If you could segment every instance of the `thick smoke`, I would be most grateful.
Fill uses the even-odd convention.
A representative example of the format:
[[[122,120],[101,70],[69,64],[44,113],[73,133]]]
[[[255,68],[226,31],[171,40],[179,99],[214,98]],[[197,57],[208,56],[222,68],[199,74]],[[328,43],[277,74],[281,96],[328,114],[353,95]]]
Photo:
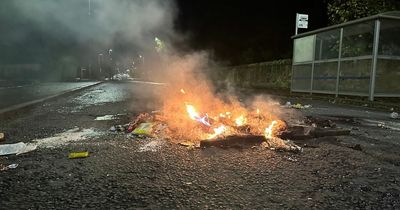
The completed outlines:
[[[100,78],[105,76],[109,77],[116,73],[133,67],[133,62],[140,65],[144,64],[144,59],[139,59],[139,55],[146,58],[146,62],[155,52],[154,38],[158,37],[166,42],[179,37],[173,30],[174,19],[176,12],[174,1],[152,0],[2,0],[0,4],[0,26],[1,34],[0,45],[3,49],[0,53],[0,64],[34,64],[40,66],[40,70],[31,78],[41,80],[64,80],[82,76],[76,72],[83,68],[89,70],[85,76],[89,78]],[[13,75],[6,79],[21,77],[23,75]],[[100,66],[104,69],[100,73]]]
[[[156,0],[13,0],[13,5],[29,24],[43,35],[45,44],[54,55],[48,55],[47,59],[70,61],[66,58],[75,58],[80,65],[85,62],[91,64],[95,70],[101,66],[95,66],[99,54],[103,54],[102,59],[113,61],[108,63],[109,69],[125,68],[124,63],[139,63],[137,70],[141,79],[167,84],[157,89],[136,86],[133,106],[149,109],[148,102],[156,99],[161,100],[160,106],[172,128],[190,128],[185,108],[185,103],[195,106],[200,113],[212,116],[217,116],[222,113],[231,112],[233,117],[247,116],[259,109],[265,114],[265,119],[267,119],[261,127],[265,127],[280,114],[276,104],[258,99],[248,102],[249,106],[245,106],[231,91],[226,91],[217,90],[205,72],[210,72],[210,60],[207,52],[181,53],[172,43],[183,43],[184,36],[174,31],[174,20],[177,10],[173,1]],[[22,37],[29,39],[28,35]],[[106,61],[102,67],[106,67]]]
[[[76,40],[80,44],[90,42],[104,46],[111,46],[114,44],[119,44],[119,39],[126,44],[136,46],[137,51],[153,48],[154,36],[171,36],[175,11],[175,7],[172,1],[154,0],[69,0],[14,0],[13,2],[16,8],[20,11],[20,15],[24,16],[35,27],[39,27],[44,36],[48,36],[53,37],[60,36],[64,38]]]

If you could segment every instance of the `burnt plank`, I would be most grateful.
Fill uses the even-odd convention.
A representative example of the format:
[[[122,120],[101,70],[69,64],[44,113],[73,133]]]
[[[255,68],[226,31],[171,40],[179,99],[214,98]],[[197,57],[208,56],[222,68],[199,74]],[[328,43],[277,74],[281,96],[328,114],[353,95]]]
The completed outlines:
[[[331,128],[317,128],[309,126],[291,126],[293,127],[289,127],[286,131],[281,132],[278,136],[283,139],[299,140],[303,140],[322,137],[329,136],[337,136],[348,135],[350,134],[350,130],[345,129]]]
[[[222,138],[213,139],[201,140],[200,143],[200,147],[204,148],[209,147],[235,147],[252,146],[261,144],[262,142],[266,140],[264,136],[258,135],[235,135],[231,136],[227,136]]]

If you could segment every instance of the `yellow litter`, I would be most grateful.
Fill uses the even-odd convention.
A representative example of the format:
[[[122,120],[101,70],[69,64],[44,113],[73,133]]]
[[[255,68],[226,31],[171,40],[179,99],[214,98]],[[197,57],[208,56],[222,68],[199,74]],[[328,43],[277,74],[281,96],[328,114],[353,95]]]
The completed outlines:
[[[153,127],[153,123],[142,123],[138,125],[139,126],[135,128],[132,132],[133,134],[142,135],[149,135],[149,137],[152,133]]]
[[[73,152],[69,153],[68,158],[70,159],[81,158],[85,158],[89,156],[89,152],[87,151],[83,152]]]

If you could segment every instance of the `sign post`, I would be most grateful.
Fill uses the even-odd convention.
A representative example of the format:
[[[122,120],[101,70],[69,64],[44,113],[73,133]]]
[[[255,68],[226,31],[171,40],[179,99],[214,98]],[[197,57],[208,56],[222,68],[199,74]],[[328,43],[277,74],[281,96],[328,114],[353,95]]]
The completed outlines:
[[[295,35],[299,34],[298,33],[298,29],[301,28],[308,28],[308,14],[302,14],[296,13]]]

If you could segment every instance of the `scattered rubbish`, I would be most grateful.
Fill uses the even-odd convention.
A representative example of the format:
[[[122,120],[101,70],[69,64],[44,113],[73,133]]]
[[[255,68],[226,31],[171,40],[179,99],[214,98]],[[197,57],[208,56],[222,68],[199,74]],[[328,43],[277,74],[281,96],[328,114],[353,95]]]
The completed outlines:
[[[134,125],[129,124],[126,131],[127,133],[131,133],[134,129],[135,128]]]
[[[142,123],[138,125],[139,126],[135,128],[132,132],[133,134],[142,135],[146,135],[150,136],[152,133],[153,127],[153,123]]]
[[[307,105],[303,105],[299,103],[294,104],[292,105],[290,101],[287,101],[285,105],[283,106],[285,107],[299,109],[307,109],[312,107],[312,105],[308,104]]]
[[[115,132],[117,130],[115,126],[111,126],[110,129],[110,131]]]
[[[298,104],[292,105],[292,108],[301,109],[305,107],[300,104],[300,103],[296,103]]]
[[[18,167],[20,165],[18,164],[11,164],[7,166],[5,166],[0,168],[0,171],[4,171],[10,169],[14,169]]]
[[[102,121],[115,120],[120,118],[118,117],[124,115],[122,114],[118,114],[116,115],[109,115],[99,116],[94,119],[97,121]]]
[[[310,105],[303,105],[299,103],[293,105],[290,107],[297,109],[307,109],[313,107]]]
[[[196,148],[200,148],[200,145],[197,145],[196,147],[195,143],[188,141],[184,141],[186,142],[182,142],[178,143],[179,145],[184,146],[188,149],[191,150],[195,149]]]
[[[0,133],[0,141],[4,141],[5,139],[5,134],[1,132]]]
[[[116,125],[115,127],[117,131],[121,132],[125,131],[125,130],[124,126],[120,125]]]
[[[89,156],[89,152],[87,151],[83,151],[85,152],[73,152],[69,153],[68,158],[71,159],[81,158],[85,158]]]
[[[186,142],[182,142],[178,143],[179,145],[187,147],[190,147],[196,145],[194,143],[189,141],[184,141]]]
[[[26,144],[22,142],[18,142],[20,143],[10,144],[8,144],[0,145],[0,156],[4,155],[17,154],[17,155],[29,152],[35,150],[37,146],[33,144]]]
[[[390,115],[391,118],[393,119],[397,119],[399,116],[400,115],[396,112],[392,112]]]

